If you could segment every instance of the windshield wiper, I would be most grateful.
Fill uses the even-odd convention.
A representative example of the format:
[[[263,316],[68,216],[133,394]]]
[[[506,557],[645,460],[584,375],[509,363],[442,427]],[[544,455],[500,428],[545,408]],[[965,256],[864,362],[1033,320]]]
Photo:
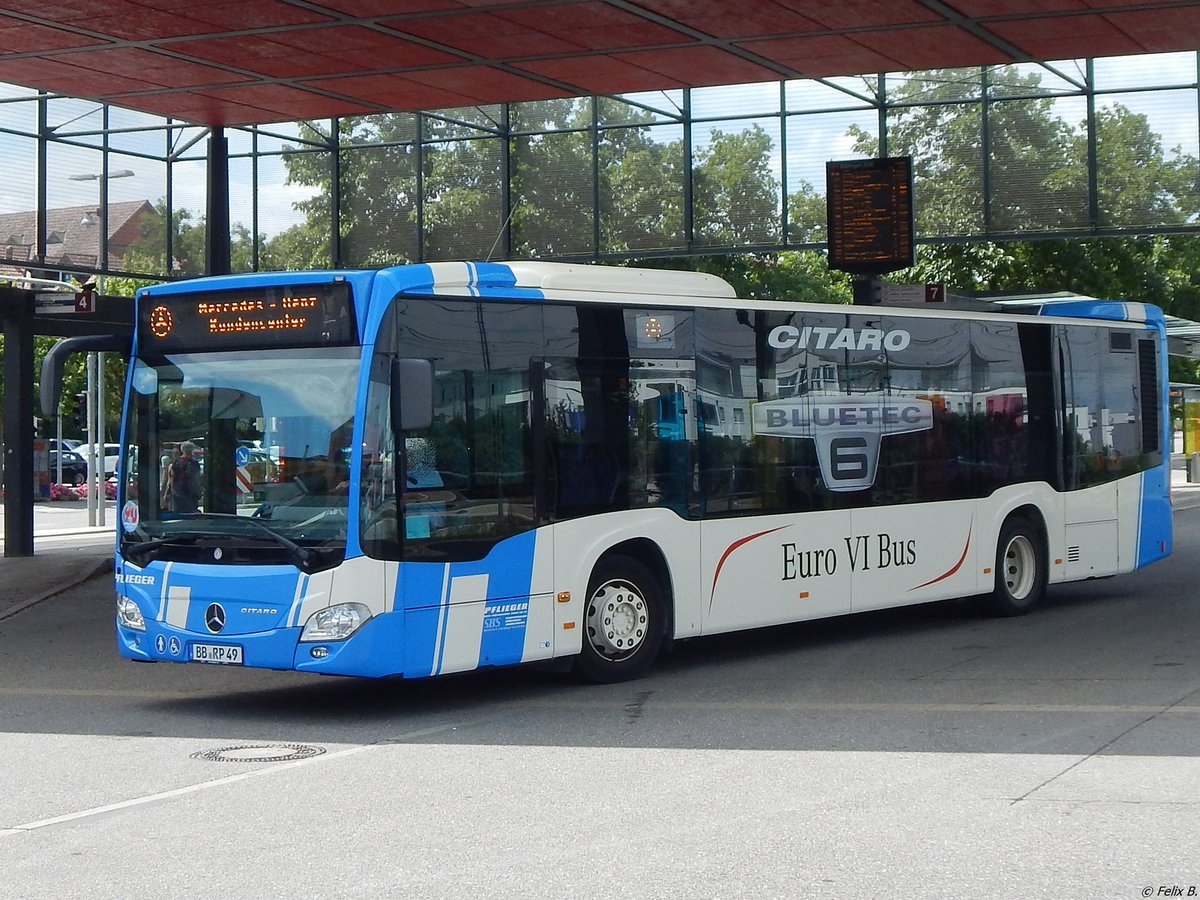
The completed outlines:
[[[123,542],[122,549],[126,556],[131,557],[146,555],[159,548],[171,544],[190,544],[201,538],[211,536],[209,533],[189,530],[172,534],[161,538],[143,541],[135,543],[127,541]]]
[[[191,544],[200,539],[227,538],[238,536],[254,539],[266,539],[289,551],[298,567],[309,573],[318,564],[318,555],[314,550],[302,546],[253,519],[228,513],[202,513],[201,517],[235,521],[252,526],[256,531],[252,535],[234,535],[224,530],[197,530],[191,529],[141,543],[128,543],[123,546],[124,553],[130,557],[146,555],[161,547],[173,544]]]
[[[252,526],[257,534],[250,537],[260,536],[273,542],[289,551],[293,556],[299,568],[306,571],[315,566],[318,560],[318,555],[314,550],[304,547],[270,528],[256,519],[235,514],[210,512],[201,514],[205,518],[212,518],[231,521]],[[220,536],[229,536],[223,531]]]

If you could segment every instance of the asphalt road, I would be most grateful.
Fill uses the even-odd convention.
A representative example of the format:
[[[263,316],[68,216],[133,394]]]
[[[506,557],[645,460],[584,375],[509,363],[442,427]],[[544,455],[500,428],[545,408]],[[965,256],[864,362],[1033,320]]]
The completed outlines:
[[[534,666],[417,682],[373,682],[273,672],[124,662],[113,649],[111,584],[99,578],[0,623],[0,899],[192,895],[206,897],[656,897],[1122,898],[1200,895],[1200,603],[1196,587],[1200,511],[1177,511],[1175,555],[1131,576],[1055,588],[1043,609],[1023,619],[984,619],[965,601],[688,642],[637,683],[600,687],[579,685],[553,666]]]

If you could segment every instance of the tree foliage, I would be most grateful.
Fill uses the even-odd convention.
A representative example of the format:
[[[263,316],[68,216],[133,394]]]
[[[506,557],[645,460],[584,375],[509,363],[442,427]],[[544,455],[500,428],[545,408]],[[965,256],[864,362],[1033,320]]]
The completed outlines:
[[[1114,101],[1095,110],[1096,197],[1089,197],[1089,122],[1064,119],[1053,97],[1040,95],[1039,76],[1002,66],[988,71],[989,80],[1020,100],[995,100],[983,109],[956,70],[923,73],[904,82],[895,96],[888,131],[888,153],[913,156],[918,234],[925,237],[975,232],[1041,232],[1090,227],[1148,228],[1192,223],[1200,213],[1196,158],[1176,148],[1167,151],[1146,117]],[[1102,298],[1152,302],[1186,319],[1200,312],[1200,242],[1193,236],[1149,234],[1134,236],[921,244],[916,266],[894,276],[901,281],[943,281],[952,291],[1005,293],[1067,291]],[[879,151],[878,139],[860,129],[852,129],[858,152],[871,157]],[[1177,379],[1195,381],[1200,370],[1192,360],[1172,359],[1172,374]],[[983,186],[984,161],[991,181],[985,210]],[[905,105],[919,99],[936,105]]]
[[[595,141],[591,100],[572,99],[533,104],[537,120],[525,119],[511,137],[476,137],[418,144],[412,114],[381,115],[342,122],[340,233],[343,258],[353,265],[376,265],[430,259],[555,256],[590,255],[598,243],[602,253],[626,253],[678,246],[687,239],[683,198],[689,158],[693,201],[692,239],[697,245],[732,247],[778,242],[779,184],[770,171],[771,137],[757,125],[736,133],[715,132],[691,154],[682,137],[661,140],[649,112],[626,110],[624,126],[605,129]],[[267,243],[267,255],[278,247],[308,244],[302,236],[328,233],[330,169],[324,154],[297,151],[287,155],[288,182],[319,188],[320,198],[297,204],[307,220]],[[506,153],[510,182],[511,209],[506,220],[502,198]],[[511,246],[498,243],[507,225],[511,228]]]
[[[177,209],[168,217],[165,197],[154,203],[153,213],[142,217],[139,222],[139,236],[124,252],[122,263],[123,269],[130,272],[161,273],[179,276],[196,276],[205,273],[206,257],[206,223],[202,220],[195,220],[191,211],[185,208]],[[231,265],[232,271],[248,271],[252,269],[254,241],[249,229],[238,222],[230,228]],[[170,259],[167,258],[168,238],[168,221],[170,225]]]

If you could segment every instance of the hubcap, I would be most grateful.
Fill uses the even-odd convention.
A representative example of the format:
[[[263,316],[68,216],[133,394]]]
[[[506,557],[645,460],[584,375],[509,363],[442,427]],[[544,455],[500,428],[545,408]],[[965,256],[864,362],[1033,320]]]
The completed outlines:
[[[1007,545],[1003,560],[1005,584],[1009,594],[1015,600],[1020,601],[1026,599],[1032,591],[1036,574],[1035,552],[1030,539],[1024,535],[1015,535]]]
[[[602,655],[615,659],[631,656],[643,643],[647,634],[649,618],[647,602],[634,585],[622,580],[612,580],[601,586],[589,600],[587,615],[587,627],[590,644]]]

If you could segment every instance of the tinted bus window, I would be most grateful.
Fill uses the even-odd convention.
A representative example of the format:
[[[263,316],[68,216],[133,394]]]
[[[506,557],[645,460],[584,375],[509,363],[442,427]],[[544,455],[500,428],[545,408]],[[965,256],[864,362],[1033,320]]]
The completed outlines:
[[[742,310],[699,310],[697,330],[697,387],[708,417],[699,431],[700,513],[711,516],[796,511],[841,507],[854,502],[838,485],[839,463],[829,452],[837,446],[826,439],[827,421],[843,392],[841,381],[846,353],[829,345],[845,327],[846,315],[820,312],[807,314]]]
[[[972,328],[973,378],[972,425],[972,460],[976,474],[978,495],[986,496],[999,487],[1053,472],[1053,461],[1057,455],[1054,442],[1052,384],[1049,374],[1048,343],[1049,327],[1023,326],[1006,322],[976,322]]]
[[[405,435],[404,503],[402,513],[405,558],[438,559],[481,558],[496,541],[535,526],[533,459],[530,413],[530,363],[542,350],[542,311],[539,306],[434,298],[401,302],[397,317],[399,356],[431,359],[434,367],[434,418],[429,430]]]
[[[881,435],[878,470],[870,494],[872,504],[885,504],[960,499],[976,495],[976,469],[972,457],[972,423],[976,398],[972,391],[973,360],[970,322],[960,319],[921,319],[884,316],[881,324],[885,334],[895,337],[874,356],[857,364],[854,383],[862,394],[876,399],[880,408]],[[1017,416],[1022,405],[1021,394],[1015,391],[1003,396]],[[999,396],[981,403],[1001,403]]]
[[[582,306],[566,309],[577,316],[578,356],[548,355],[544,361],[547,456],[546,499],[551,519],[561,519],[621,509],[666,506],[685,516],[689,510],[689,490],[698,419],[694,373],[692,312],[685,309],[664,310]],[[547,350],[554,351],[570,343],[561,338],[564,327],[559,307],[547,338]]]
[[[1142,468],[1138,356],[1130,332],[1067,325],[1061,328],[1066,391],[1064,407],[1068,488],[1080,488],[1113,480]]]

